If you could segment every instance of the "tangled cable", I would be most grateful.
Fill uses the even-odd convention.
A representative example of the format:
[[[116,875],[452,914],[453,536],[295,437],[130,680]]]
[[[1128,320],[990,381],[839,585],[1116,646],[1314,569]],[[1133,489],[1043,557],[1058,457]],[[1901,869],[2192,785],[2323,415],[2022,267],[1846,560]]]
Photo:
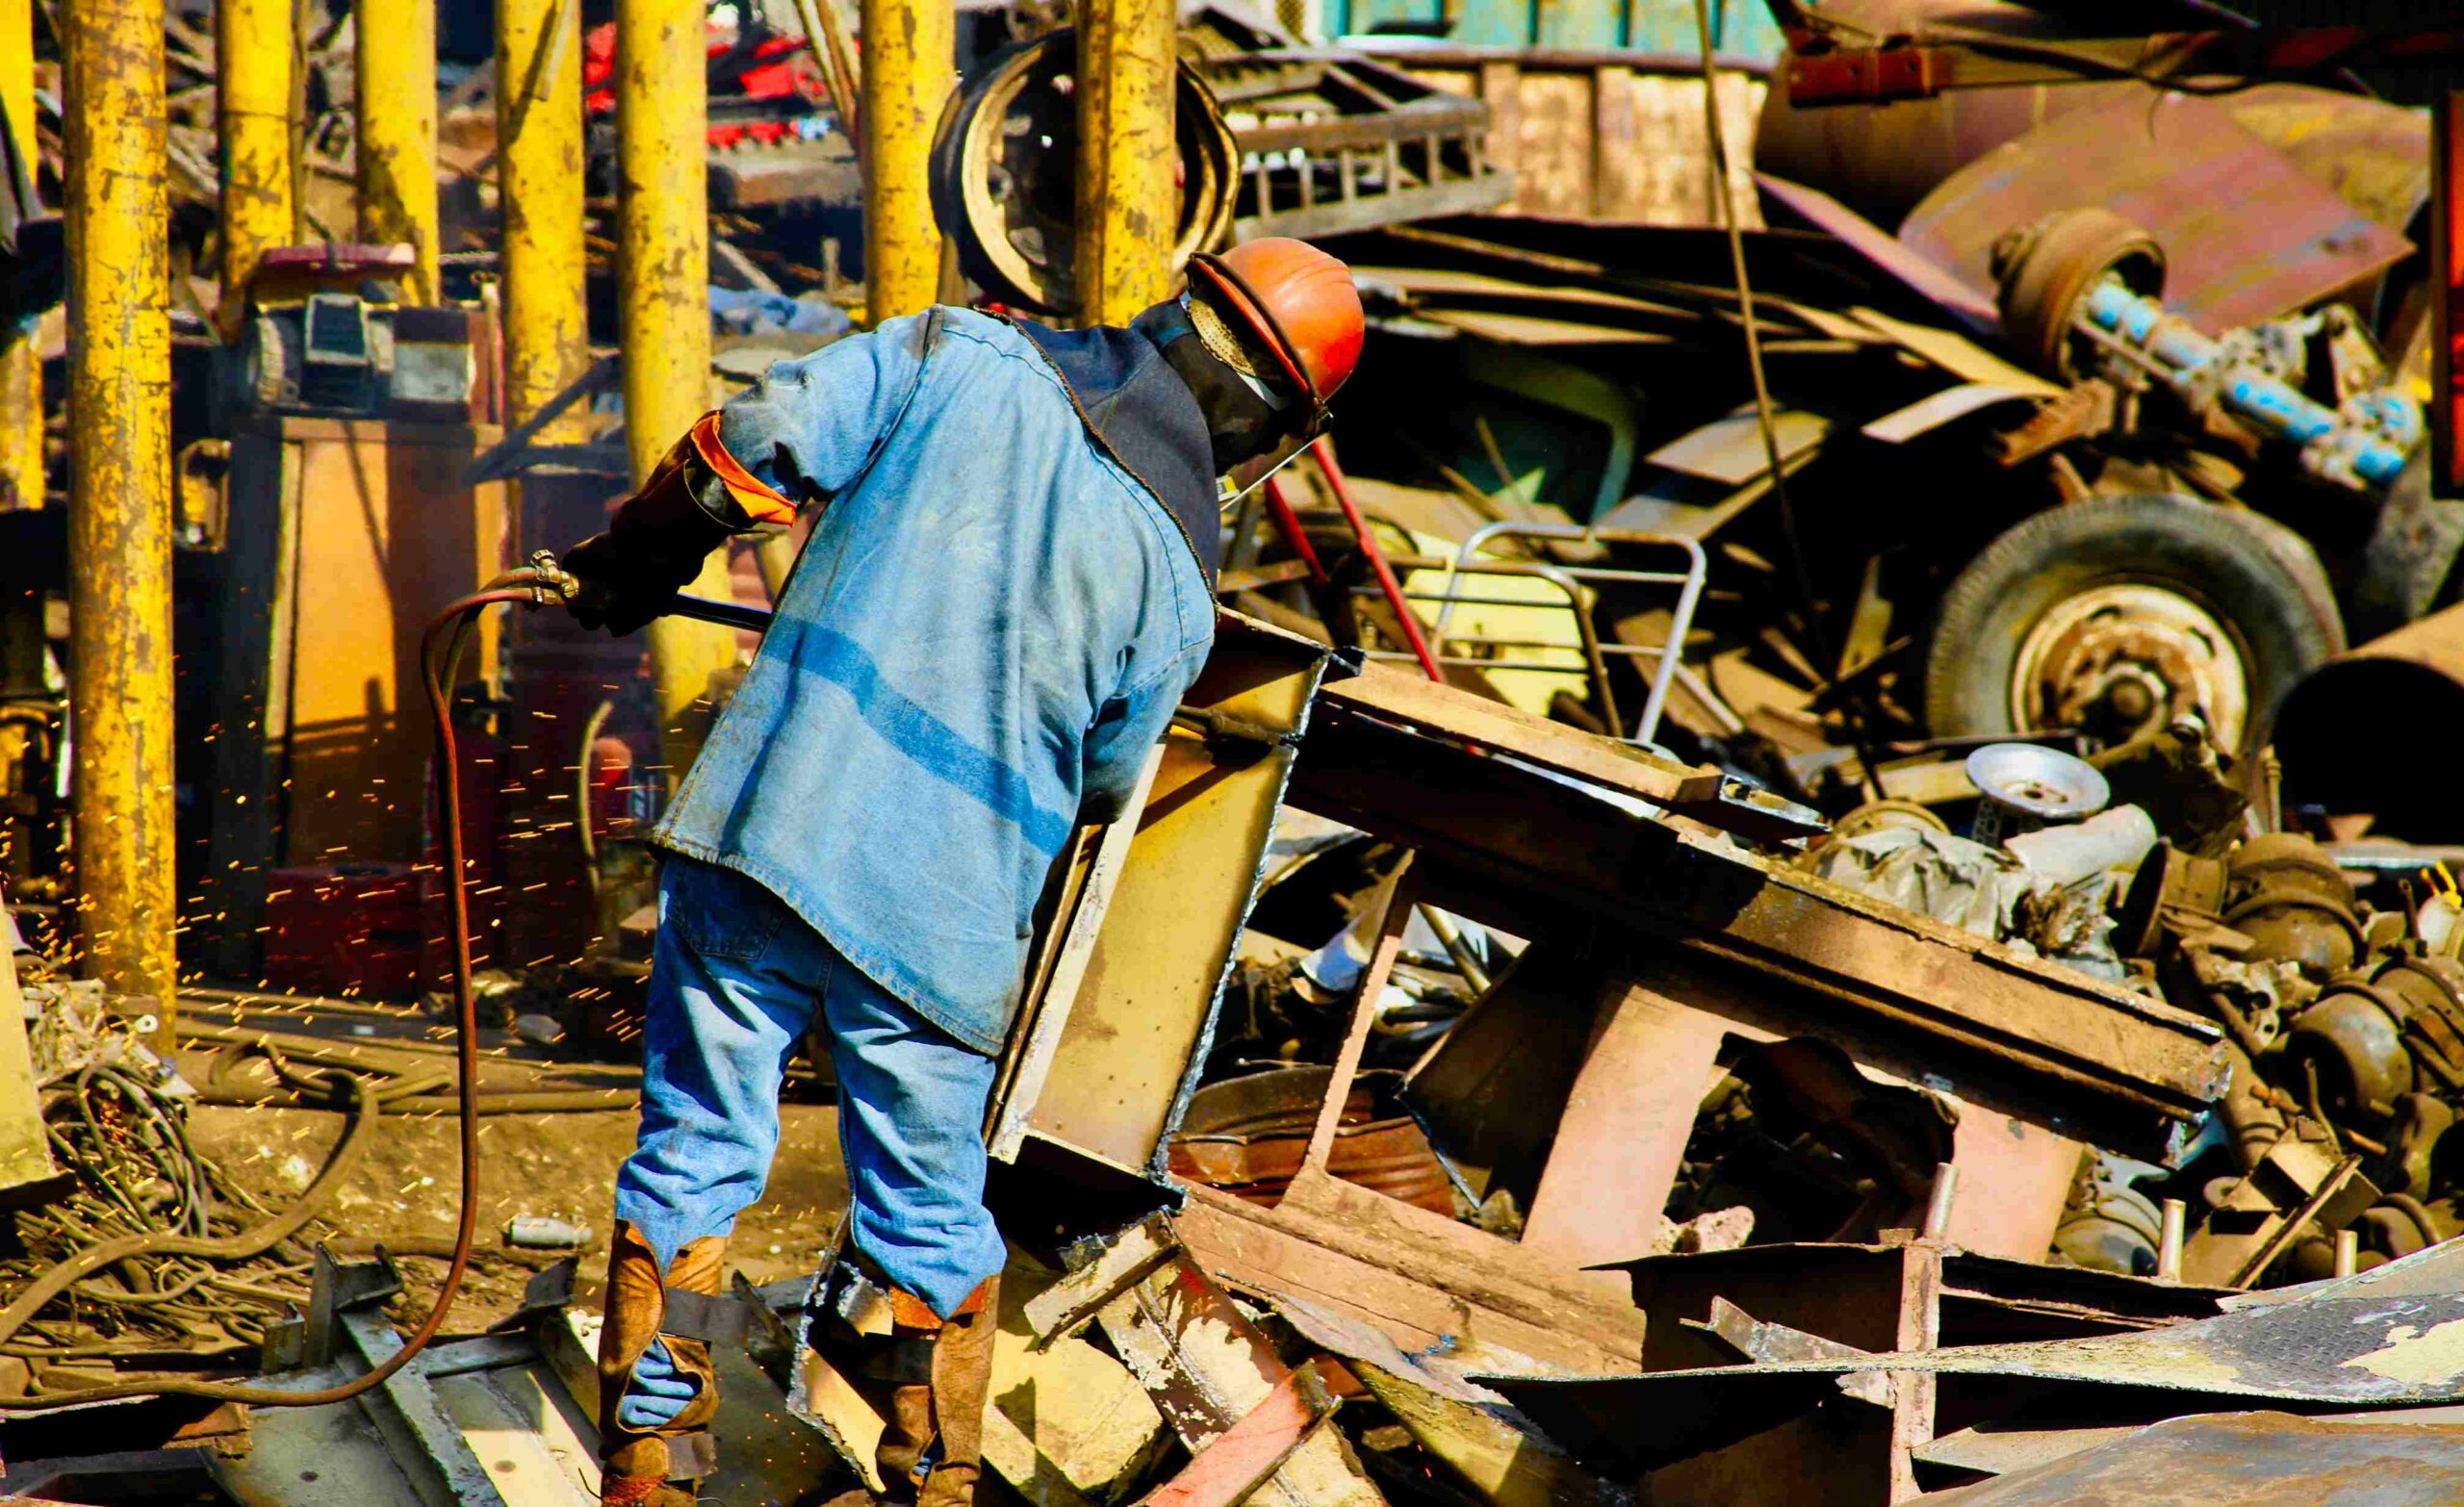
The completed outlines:
[[[93,1299],[112,1290],[86,1280],[116,1265],[130,1282],[114,1294],[118,1315],[188,1322],[178,1304],[245,1328],[239,1297],[287,1305],[296,1299],[289,1290],[187,1271],[163,1288],[137,1267],[147,1261],[247,1262],[274,1252],[280,1269],[258,1274],[297,1276],[283,1247],[311,1218],[355,1164],[381,1111],[375,1084],[350,1074],[351,1125],[314,1185],[288,1212],[229,1235],[215,1235],[211,1199],[220,1181],[190,1148],[180,1179],[163,1178],[170,1191],[130,1189],[115,1175],[96,1174],[92,1208],[111,1211],[104,1225],[77,1216],[56,1228],[61,1245],[76,1247],[0,1309],[0,1347],[30,1326],[44,1308],[64,1293]],[[399,1348],[369,1371],[334,1387],[296,1389],[157,1377],[82,1389],[61,1395],[0,1399],[0,1411],[22,1411],[143,1395],[181,1395],[264,1406],[317,1406],[348,1400],[385,1382],[415,1357],[441,1329],[470,1266],[477,1209],[478,1061],[466,858],[461,818],[460,777],[450,701],[456,667],[482,612],[493,603],[540,605],[566,598],[574,583],[548,562],[508,574],[443,609],[422,635],[422,667],[435,735],[454,948],[456,1094],[461,1203],[450,1259],[431,1310]],[[115,1083],[82,1074],[79,1083],[102,1082],[122,1096],[122,1110],[96,1110],[81,1091],[76,1123],[94,1137],[67,1142],[83,1186],[89,1166],[133,1165],[140,1148],[185,1145],[174,1114],[154,1114],[160,1097],[131,1074]],[[278,1067],[295,1091],[316,1081]],[[116,1236],[105,1233],[131,1218],[145,1227]],[[47,1212],[20,1218],[21,1230],[43,1219]],[[133,1139],[113,1142],[107,1123]],[[133,1118],[125,1107],[140,1103],[147,1108]],[[181,1228],[164,1222],[176,1209]]]

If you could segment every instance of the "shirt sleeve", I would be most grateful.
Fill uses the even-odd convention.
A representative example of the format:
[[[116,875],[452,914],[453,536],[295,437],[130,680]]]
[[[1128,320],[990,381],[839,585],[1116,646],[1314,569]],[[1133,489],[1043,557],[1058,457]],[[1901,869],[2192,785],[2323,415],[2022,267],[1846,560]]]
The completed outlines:
[[[874,330],[841,339],[807,356],[776,364],[752,388],[728,402],[721,411],[719,437],[726,450],[757,479],[802,505],[829,498],[860,476],[886,441],[922,379],[937,311],[885,321]]]
[[[1147,755],[1165,732],[1184,692],[1203,662],[1203,650],[1187,650],[1168,668],[1105,703],[1085,742],[1080,817],[1081,822],[1110,822],[1120,816]]]

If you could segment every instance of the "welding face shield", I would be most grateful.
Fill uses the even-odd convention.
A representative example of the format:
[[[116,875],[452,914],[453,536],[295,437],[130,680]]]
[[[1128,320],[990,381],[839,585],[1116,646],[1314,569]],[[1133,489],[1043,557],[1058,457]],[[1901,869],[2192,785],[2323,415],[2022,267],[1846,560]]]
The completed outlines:
[[[1270,463],[1223,501],[1228,507],[1293,459],[1331,424],[1328,400],[1356,366],[1365,332],[1357,293],[1346,265],[1301,241],[1266,237],[1235,246],[1220,256],[1203,253],[1191,257],[1185,308],[1203,345],[1245,389],[1252,403],[1238,406],[1245,421],[1237,437],[1242,460],[1270,457]]]
[[[1290,449],[1296,440],[1291,425],[1298,411],[1270,386],[1225,356],[1219,326],[1187,295],[1153,307],[1138,319],[1137,327],[1153,340],[1195,399],[1208,429],[1212,470],[1219,478],[1237,473],[1254,473],[1259,458]],[[1201,319],[1217,326],[1219,336],[1210,340],[1200,323]]]

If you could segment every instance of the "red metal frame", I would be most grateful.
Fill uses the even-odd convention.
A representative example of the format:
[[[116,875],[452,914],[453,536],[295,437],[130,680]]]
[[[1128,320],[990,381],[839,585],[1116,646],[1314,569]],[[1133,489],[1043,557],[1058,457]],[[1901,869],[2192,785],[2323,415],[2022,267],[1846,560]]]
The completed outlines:
[[[1397,616],[1413,652],[1429,679],[1443,684],[1446,679],[1423,629],[1405,600],[1403,589],[1349,489],[1347,478],[1335,460],[1330,443],[1322,435],[1312,442],[1309,449],[1346,516],[1356,542],[1370,563],[1382,594]],[[1322,587],[1330,581],[1277,479],[1270,477],[1263,484],[1267,507],[1280,534],[1310,570],[1313,585]]]

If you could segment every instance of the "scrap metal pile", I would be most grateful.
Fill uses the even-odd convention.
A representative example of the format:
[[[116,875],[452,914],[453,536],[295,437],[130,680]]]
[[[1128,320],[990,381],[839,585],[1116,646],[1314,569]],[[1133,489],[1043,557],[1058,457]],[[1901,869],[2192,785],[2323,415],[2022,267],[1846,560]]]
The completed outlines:
[[[2264,1469],[2290,1496],[2388,1457],[2452,1477],[2459,1448],[2417,1412],[2464,1404],[2464,891],[2425,842],[2464,840],[2464,811],[2442,766],[2392,790],[2350,730],[2374,697],[2464,698],[2459,506],[2429,498],[2422,456],[2421,117],[2335,89],[2269,85],[2220,99],[2111,80],[2050,112],[1924,104],[1928,156],[1853,108],[1815,117],[1819,65],[1773,81],[1751,229],[1600,223],[1509,217],[1484,106],[1383,62],[1198,9],[1182,35],[1178,253],[1256,233],[1323,236],[1354,266],[1376,333],[1337,433],[1229,514],[1213,654],[1118,820],[1077,830],[1050,878],[987,1118],[991,1203],[1012,1244],[983,1451],[989,1474],[1033,1507],[1800,1501],[2017,1503]],[[30,988],[32,1115],[0,1130],[17,1241],[0,1260],[0,1395],[176,1367],[309,1390],[364,1375],[397,1353],[392,1259],[349,1263],[302,1236],[384,1114],[450,1110],[437,1059],[273,1034],[189,1009],[176,1064],[140,1049],[90,992],[41,978]],[[91,1409],[46,1440],[0,1424],[1,1491],[273,1500],[312,1479],[374,1503],[585,1502],[597,1496],[595,1296],[573,1264],[546,1271],[500,1326],[442,1341],[359,1401],[305,1411],[153,1408],[104,1454]],[[859,182],[845,119],[857,61],[821,0],[801,42],[746,11],[712,45],[713,320],[746,338],[717,365],[738,378],[846,328],[840,245]],[[629,1111],[634,1081],[592,1061],[631,1049],[656,926],[643,830],[657,796],[595,689],[561,815],[586,851],[591,951],[490,979],[490,1021],[551,1064],[492,1060],[481,1112]],[[935,199],[965,281],[1008,306],[1069,310],[1075,47],[1059,15],[1023,6],[988,26],[936,141]],[[717,1500],[800,1500],[877,1479],[881,1417],[804,1343],[819,1274],[758,1286],[736,1273]],[[382,892],[399,993],[418,976],[419,865],[278,867],[244,798],[215,817],[271,888],[219,954],[367,978]],[[351,1114],[315,1186],[277,1212],[194,1151],[193,1103]],[[475,69],[448,100],[449,277],[485,278],[491,79]],[[346,21],[323,20],[308,52],[309,173],[346,179]],[[471,469],[622,466],[612,443],[539,447],[535,422]],[[480,860],[491,915],[534,893],[532,845]],[[1921,5],[1839,0],[1824,27],[1900,26]],[[244,500],[223,518],[232,560],[280,536]],[[526,728],[481,762],[550,765]],[[290,790],[289,765],[255,760],[260,797]],[[209,175],[197,116],[173,140]]]
[[[101,985],[44,980],[26,986],[27,1003],[38,1012],[32,1044],[41,1121],[59,1177],[12,1190],[23,1207],[14,1218],[16,1249],[0,1262],[0,1355],[8,1358],[7,1392],[70,1387],[78,1374],[110,1376],[114,1367],[188,1363],[198,1357],[249,1362],[272,1326],[306,1300],[311,1256],[296,1235],[316,1207],[313,1199],[279,1213],[266,1208],[191,1144],[181,1085],[141,1043],[136,1023],[108,1017]]]

